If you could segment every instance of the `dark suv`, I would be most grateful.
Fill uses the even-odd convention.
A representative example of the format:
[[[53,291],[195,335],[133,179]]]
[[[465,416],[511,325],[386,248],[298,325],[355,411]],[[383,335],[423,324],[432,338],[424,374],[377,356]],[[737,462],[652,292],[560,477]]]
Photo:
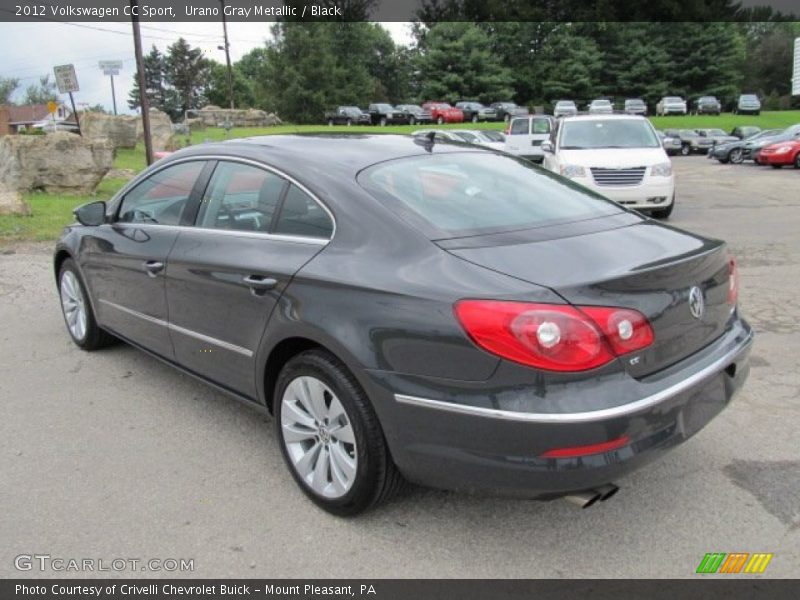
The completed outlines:
[[[386,103],[374,103],[369,105],[368,110],[372,125],[376,125],[385,126],[389,124],[409,124],[410,120],[410,116],[407,112],[397,109],[391,105]]]
[[[695,101],[694,113],[698,115],[701,114],[705,114],[720,115],[721,111],[721,102],[714,96],[702,96]]]
[[[470,121],[474,123],[481,121],[493,121],[498,120],[497,111],[493,108],[487,107],[478,102],[472,101],[461,101],[456,104],[456,108],[461,109],[464,115],[464,122]]]

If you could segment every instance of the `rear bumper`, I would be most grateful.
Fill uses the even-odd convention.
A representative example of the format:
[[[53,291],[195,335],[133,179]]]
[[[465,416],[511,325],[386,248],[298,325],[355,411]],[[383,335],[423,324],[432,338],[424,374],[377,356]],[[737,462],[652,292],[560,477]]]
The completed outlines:
[[[374,383],[384,392],[393,391],[390,397],[376,403],[395,463],[409,480],[432,487],[534,498],[551,498],[611,482],[661,456],[667,450],[691,437],[722,411],[741,388],[748,375],[752,332],[745,322],[737,319],[730,330],[713,344],[659,374],[640,381],[626,376],[626,386],[639,393],[634,401],[613,405],[621,388],[598,381],[592,386],[575,385],[569,402],[585,408],[554,413],[552,403],[545,401],[539,406],[549,409],[525,412],[513,409],[543,393],[534,387],[514,390],[517,398],[489,386],[482,397],[473,389],[459,390],[452,380],[446,392],[439,381],[426,390],[420,378],[371,371]],[[571,458],[542,458],[547,450],[597,444],[622,438],[629,440],[619,449]]]

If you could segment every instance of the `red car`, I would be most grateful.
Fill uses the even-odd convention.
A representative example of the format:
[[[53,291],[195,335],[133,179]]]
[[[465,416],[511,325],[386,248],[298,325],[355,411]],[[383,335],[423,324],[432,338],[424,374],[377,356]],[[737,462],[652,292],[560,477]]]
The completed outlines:
[[[431,116],[434,121],[439,124],[448,123],[460,123],[464,121],[464,114],[460,109],[452,107],[449,103],[434,101],[429,101],[422,105],[423,109],[431,113]]]
[[[800,139],[779,142],[766,146],[759,151],[757,158],[757,163],[764,165],[770,164],[773,168],[779,168],[783,166],[793,165],[796,168],[800,169]]]

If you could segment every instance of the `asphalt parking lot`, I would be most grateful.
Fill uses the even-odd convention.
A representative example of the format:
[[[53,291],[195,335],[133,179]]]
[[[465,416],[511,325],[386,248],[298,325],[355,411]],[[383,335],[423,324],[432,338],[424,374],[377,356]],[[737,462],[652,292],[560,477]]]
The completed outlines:
[[[0,577],[74,575],[55,571],[16,571],[14,556],[34,553],[66,558],[194,559],[194,571],[182,575],[202,577],[691,577],[706,552],[774,552],[764,577],[796,577],[800,569],[800,227],[800,171],[717,164],[702,157],[675,158],[679,200],[670,224],[728,240],[741,264],[741,309],[757,331],[750,381],[731,406],[698,435],[659,462],[618,482],[622,490],[611,500],[583,511],[562,501],[546,503],[478,497],[414,488],[392,503],[353,521],[335,518],[314,507],[297,488],[283,464],[270,423],[262,415],[124,345],[88,355],[69,341],[60,313],[51,269],[50,244],[23,244],[0,250],[0,417]],[[158,576],[162,573],[123,571],[119,576]]]

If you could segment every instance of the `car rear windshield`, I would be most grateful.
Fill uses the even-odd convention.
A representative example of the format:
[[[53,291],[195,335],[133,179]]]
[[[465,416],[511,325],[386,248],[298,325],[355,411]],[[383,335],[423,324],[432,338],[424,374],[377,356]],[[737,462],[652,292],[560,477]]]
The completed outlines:
[[[739,100],[746,101],[756,101],[758,100],[757,96],[753,95],[742,95]]]
[[[660,141],[647,121],[638,119],[602,120],[585,120],[567,121],[563,123],[560,144],[561,149],[633,148],[647,148],[660,147]]]
[[[526,229],[605,216],[622,212],[619,206],[584,188],[516,158],[485,152],[449,152],[437,154],[402,158],[377,164],[364,170],[359,176],[359,183],[382,203],[433,239],[442,239]]]
[[[626,106],[639,106],[644,105],[644,101],[640,99],[630,99],[625,101]]]

